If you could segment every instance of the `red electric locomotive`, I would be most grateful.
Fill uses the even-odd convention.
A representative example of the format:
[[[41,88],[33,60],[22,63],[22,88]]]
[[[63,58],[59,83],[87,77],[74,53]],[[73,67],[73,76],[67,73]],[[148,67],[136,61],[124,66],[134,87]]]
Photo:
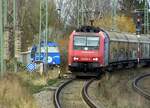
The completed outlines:
[[[83,27],[75,31],[74,30],[70,36],[69,45],[68,56],[68,60],[69,70],[73,72],[92,72],[92,73],[95,72],[100,71],[100,68],[105,66],[108,64],[105,62],[107,58],[104,56],[105,54],[104,48],[108,46],[105,46],[104,43],[106,43],[108,38],[106,34],[106,33],[103,32],[103,30],[96,28],[88,26],[84,27]]]
[[[110,69],[116,67],[125,67],[135,66],[138,64],[150,64],[150,36],[148,35],[141,35],[139,36],[135,34],[124,33],[112,32],[108,32],[108,33],[103,30],[102,29],[89,26],[84,26],[72,32],[70,36],[68,54],[68,66],[70,71],[77,74],[81,75],[84,73],[92,73],[92,75],[95,75],[94,72],[99,74],[102,69]]]

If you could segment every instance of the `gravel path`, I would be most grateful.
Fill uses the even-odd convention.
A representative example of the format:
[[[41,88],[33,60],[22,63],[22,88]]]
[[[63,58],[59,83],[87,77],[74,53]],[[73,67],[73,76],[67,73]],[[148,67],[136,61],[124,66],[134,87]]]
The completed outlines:
[[[53,103],[53,95],[54,91],[50,90],[52,91],[48,90],[50,91],[45,90],[47,91],[42,91],[36,94],[34,94],[34,95],[38,108],[55,108],[54,104]]]
[[[35,99],[37,106],[37,108],[55,108],[53,101],[54,99],[53,100],[54,96],[54,93],[56,89],[59,85],[65,81],[65,79],[63,80],[61,80],[52,86],[48,87],[45,88],[45,90],[40,92],[33,95]]]

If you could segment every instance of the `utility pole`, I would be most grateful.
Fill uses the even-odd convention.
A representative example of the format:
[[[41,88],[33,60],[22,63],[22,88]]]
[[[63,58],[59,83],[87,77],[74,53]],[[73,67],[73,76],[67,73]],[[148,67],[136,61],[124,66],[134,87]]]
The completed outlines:
[[[84,7],[82,6],[84,6],[83,1],[83,0],[80,1],[81,5],[81,24],[84,25]]]
[[[45,37],[46,47],[46,67],[45,65],[46,69],[46,73],[47,72],[47,68],[48,60],[48,0],[45,1],[46,5],[46,23],[45,27],[46,35],[45,33],[46,37],[45,35],[46,39]]]
[[[7,20],[8,14],[7,15],[8,11],[8,0],[3,0],[3,5],[4,3],[3,8],[3,18],[4,24],[2,25],[4,25],[3,29],[4,33],[3,36],[4,34],[4,45],[3,43],[4,47],[4,71],[5,73],[7,68],[6,67],[6,61],[8,58],[8,50],[9,52],[8,46],[8,42],[9,44],[8,37],[9,37],[8,34],[9,36],[8,29],[8,24]]]
[[[41,33],[42,29],[42,4],[41,0],[40,1],[40,20],[39,33],[39,62],[41,59],[41,39],[42,31]]]
[[[21,46],[21,32],[19,28],[19,22],[18,15],[19,11],[18,8],[18,4],[17,3],[19,2],[15,2],[18,0],[13,0],[13,28],[14,42],[14,72],[17,72],[18,68],[17,70],[17,63],[19,56],[20,58]]]
[[[3,14],[4,12],[4,27],[8,26],[7,25],[7,17],[8,5],[8,1],[7,0],[3,0],[4,6],[3,5],[4,10]]]
[[[79,1],[81,0],[77,0],[77,26],[79,29],[80,23],[80,14],[79,9],[80,9],[79,5]]]
[[[3,64],[4,73],[6,70],[6,60],[7,60],[11,57],[15,58],[14,59],[14,71],[17,72],[17,59],[19,55],[19,51],[22,49],[20,47],[21,37],[19,37],[19,33],[20,33],[18,29],[18,24],[16,2],[17,4],[16,0],[1,0],[1,4],[0,9],[2,13],[2,15],[0,15],[2,18],[2,26],[1,24],[2,28],[3,35],[1,42],[2,40],[1,44],[3,44],[0,46],[4,48],[1,51],[2,55],[3,59],[2,66]]]
[[[115,24],[117,24],[116,20],[117,10],[117,4],[118,0],[112,0],[112,31],[116,31],[117,29],[117,25]]]
[[[77,0],[77,25],[78,29],[80,26],[85,24],[84,17],[85,12],[84,11],[84,0]]]
[[[14,40],[14,72],[17,72],[17,64],[16,51],[16,31],[17,29],[16,24],[17,26],[16,21],[17,17],[16,12],[16,0],[13,0],[13,26]]]
[[[84,18],[83,5],[83,0],[77,0],[77,25],[78,29],[82,24],[83,26],[83,24],[84,20],[83,22]]]
[[[85,0],[77,0],[77,27],[81,27],[79,26],[87,24],[92,21],[93,23],[94,20],[94,16],[95,18],[94,14],[96,13],[95,6],[96,8],[95,4],[96,4],[95,0],[91,0],[90,2]],[[89,3],[91,4],[88,4]]]
[[[4,49],[3,42],[4,38],[3,33],[3,4],[2,0],[0,0],[0,76],[2,77],[4,74],[4,53],[3,55],[4,50],[2,49]]]
[[[39,50],[40,48],[39,53],[39,59],[41,55],[41,51],[40,47],[41,49],[40,43],[41,45],[41,41],[44,41],[44,47],[46,48],[45,51],[45,59],[44,64],[45,62],[44,66],[45,72],[47,72],[47,68],[48,58],[47,51],[48,53],[48,44],[47,46],[48,38],[48,0],[40,0],[40,20],[39,35]],[[42,32],[44,32],[44,36],[42,38],[41,35],[42,37]]]

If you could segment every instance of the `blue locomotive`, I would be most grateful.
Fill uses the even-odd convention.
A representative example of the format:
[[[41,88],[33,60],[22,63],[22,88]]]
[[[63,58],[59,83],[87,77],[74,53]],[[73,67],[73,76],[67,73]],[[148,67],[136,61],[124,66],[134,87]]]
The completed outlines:
[[[45,64],[45,63],[51,66],[61,65],[60,64],[60,53],[58,48],[58,44],[55,42],[47,42],[47,47],[46,44],[43,42],[41,42],[41,44],[39,46],[33,45],[31,51],[31,61],[34,62],[41,62]]]

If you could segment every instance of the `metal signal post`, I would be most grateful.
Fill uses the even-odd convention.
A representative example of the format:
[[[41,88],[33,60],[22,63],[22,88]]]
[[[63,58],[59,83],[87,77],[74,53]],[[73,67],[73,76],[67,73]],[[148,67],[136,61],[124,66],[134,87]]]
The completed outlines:
[[[149,9],[150,7],[148,6],[148,2],[149,1],[145,0],[144,13],[144,33],[146,34],[147,33],[148,35],[149,31],[150,28],[149,25],[150,27],[149,23],[150,25],[149,20]]]
[[[95,13],[97,14],[101,13],[98,11],[97,12],[95,8],[96,6],[96,1],[94,0],[90,0],[90,5],[89,3],[88,5],[89,1],[85,0],[77,0],[76,5],[77,3],[77,25],[78,29],[81,25],[88,25],[90,23],[92,22],[90,21],[94,22],[95,17]]]
[[[3,31],[3,7],[2,0],[0,0],[0,76],[2,77],[4,73],[4,59],[3,48],[4,50],[3,43],[4,38]]]
[[[112,31],[116,31],[117,27],[116,22],[117,8],[117,4],[118,0],[112,0]]]
[[[17,65],[16,52],[16,47],[15,43],[16,39],[16,31],[15,33],[16,29],[16,0],[13,0],[13,29],[14,33],[13,31],[14,35],[14,72],[17,72]]]
[[[46,64],[45,69],[47,73],[47,69],[48,59],[48,0],[45,1],[46,5],[46,19],[45,32],[46,30],[45,36],[46,50]]]
[[[46,49],[45,51],[46,57],[44,66],[45,72],[47,72],[47,68],[48,58],[47,51],[48,53],[48,48],[47,44],[48,40],[48,0],[40,0],[40,20],[39,35],[39,59],[41,55],[41,41],[44,41],[44,45]],[[44,34],[43,38],[42,36],[42,31]]]
[[[83,1],[79,0],[77,0],[77,25],[78,29],[82,24],[83,26],[83,22],[84,18],[82,17],[84,17],[83,12]]]
[[[140,13],[136,16],[136,34],[139,35],[141,34],[142,28],[142,19]]]
[[[6,31],[7,21],[7,2],[9,1],[5,0],[0,0],[0,74],[1,78],[4,74],[4,73],[6,70],[5,65],[6,67],[5,56],[3,55],[6,55],[6,50],[5,52],[6,47],[6,43],[5,39],[6,41],[6,36],[4,36],[5,32],[3,31]]]

